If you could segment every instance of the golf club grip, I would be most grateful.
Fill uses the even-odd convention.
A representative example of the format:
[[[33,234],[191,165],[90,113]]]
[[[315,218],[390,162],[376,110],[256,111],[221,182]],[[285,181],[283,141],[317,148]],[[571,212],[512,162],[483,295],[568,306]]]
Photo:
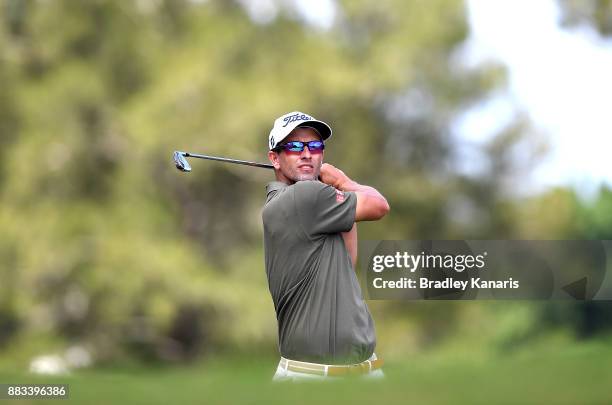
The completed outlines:
[[[254,162],[247,161],[234,159],[226,158],[211,156],[196,154],[185,152],[184,155],[186,157],[191,157],[211,160],[232,163],[257,167],[272,169],[274,168],[273,165],[269,164]]]

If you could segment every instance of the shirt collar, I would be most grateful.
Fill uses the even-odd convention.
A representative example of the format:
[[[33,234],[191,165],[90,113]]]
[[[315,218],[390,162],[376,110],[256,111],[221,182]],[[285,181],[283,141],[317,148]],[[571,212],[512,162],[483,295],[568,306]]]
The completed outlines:
[[[268,195],[273,192],[274,192],[289,186],[286,183],[278,181],[273,181],[269,183],[268,183],[266,187],[267,195]]]

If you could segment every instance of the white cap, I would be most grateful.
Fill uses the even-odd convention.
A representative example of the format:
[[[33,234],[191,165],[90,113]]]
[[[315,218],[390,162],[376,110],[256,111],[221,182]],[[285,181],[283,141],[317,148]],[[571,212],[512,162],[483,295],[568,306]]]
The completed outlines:
[[[332,130],[330,126],[324,122],[318,120],[313,117],[298,111],[294,111],[281,116],[275,120],[274,125],[269,135],[269,149],[271,150],[278,146],[296,127],[310,127],[316,130],[321,136],[323,141],[332,136]]]

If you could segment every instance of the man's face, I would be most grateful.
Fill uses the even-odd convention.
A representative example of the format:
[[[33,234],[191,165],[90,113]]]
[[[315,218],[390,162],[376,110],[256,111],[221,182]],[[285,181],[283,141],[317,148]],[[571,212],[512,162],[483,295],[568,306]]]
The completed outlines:
[[[319,176],[322,163],[323,163],[323,151],[316,152],[312,153],[306,145],[302,152],[293,152],[285,150],[281,150],[278,152],[270,151],[269,156],[270,160],[277,170],[277,176],[279,180],[289,184],[305,180],[317,180]],[[282,144],[293,141],[307,142],[321,140],[319,134],[311,128],[295,128],[282,142]]]

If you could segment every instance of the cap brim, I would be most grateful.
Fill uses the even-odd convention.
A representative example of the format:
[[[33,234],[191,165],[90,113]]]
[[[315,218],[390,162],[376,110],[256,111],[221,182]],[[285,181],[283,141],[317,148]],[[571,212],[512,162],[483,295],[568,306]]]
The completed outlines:
[[[332,132],[331,128],[325,123],[321,121],[305,121],[302,122],[294,128],[305,127],[311,127],[315,129],[319,133],[323,140],[327,139],[331,136]]]

